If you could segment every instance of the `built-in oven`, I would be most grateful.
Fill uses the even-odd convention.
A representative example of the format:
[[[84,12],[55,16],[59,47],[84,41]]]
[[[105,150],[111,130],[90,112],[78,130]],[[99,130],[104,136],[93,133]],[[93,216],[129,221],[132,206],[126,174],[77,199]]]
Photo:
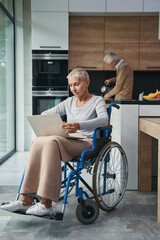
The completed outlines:
[[[62,86],[61,91],[56,91],[56,89],[54,88],[47,89],[39,91],[38,89],[38,91],[33,88],[32,94],[33,108],[33,115],[38,115],[42,113],[42,112],[55,106],[64,100],[68,97],[68,91],[66,91]]]
[[[66,51],[54,51],[34,50],[32,53],[32,76],[33,74],[32,81],[32,106],[33,112],[32,110],[33,115],[37,115],[46,110],[56,105],[67,98],[69,93],[68,88],[68,83],[67,79],[68,71],[68,52]]]

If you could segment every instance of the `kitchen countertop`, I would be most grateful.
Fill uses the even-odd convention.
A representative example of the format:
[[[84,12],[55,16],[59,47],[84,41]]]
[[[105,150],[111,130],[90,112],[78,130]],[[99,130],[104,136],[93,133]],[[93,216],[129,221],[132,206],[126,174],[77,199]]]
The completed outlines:
[[[114,103],[119,104],[129,104],[133,105],[131,104],[146,105],[160,105],[160,99],[156,100],[141,100],[143,101],[135,100],[118,100],[110,101],[106,101],[106,104]]]

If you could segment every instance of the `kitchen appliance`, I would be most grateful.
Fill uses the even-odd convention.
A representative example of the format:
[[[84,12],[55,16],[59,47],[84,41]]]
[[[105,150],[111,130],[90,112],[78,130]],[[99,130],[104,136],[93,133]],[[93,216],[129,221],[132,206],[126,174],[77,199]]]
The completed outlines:
[[[67,88],[68,83],[66,78],[68,74],[68,51],[58,51],[34,50],[32,56],[32,61],[33,81],[33,86],[42,87],[40,86],[51,87],[66,86]]]
[[[114,88],[115,84],[113,83],[109,85],[103,85],[101,88],[101,96],[103,96]]]
[[[68,72],[68,51],[64,51],[34,50],[32,53],[32,72],[33,76],[32,81],[32,103],[33,109],[32,111],[33,115],[38,115],[42,112],[46,110],[55,106],[68,97],[68,82],[66,76],[67,78]]]
[[[68,91],[65,89],[67,88],[59,87],[58,86],[58,90],[56,87],[50,88],[46,88],[48,87],[41,88],[33,87],[32,96],[32,114],[34,115],[38,115],[42,113],[44,111],[55,106],[64,100],[68,97]]]

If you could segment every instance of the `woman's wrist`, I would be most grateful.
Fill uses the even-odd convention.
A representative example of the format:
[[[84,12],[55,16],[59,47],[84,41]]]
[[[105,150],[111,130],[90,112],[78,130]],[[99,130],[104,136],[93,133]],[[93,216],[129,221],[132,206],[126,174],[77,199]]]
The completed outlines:
[[[74,124],[76,124],[76,129],[79,130],[80,130],[80,124],[78,122]]]

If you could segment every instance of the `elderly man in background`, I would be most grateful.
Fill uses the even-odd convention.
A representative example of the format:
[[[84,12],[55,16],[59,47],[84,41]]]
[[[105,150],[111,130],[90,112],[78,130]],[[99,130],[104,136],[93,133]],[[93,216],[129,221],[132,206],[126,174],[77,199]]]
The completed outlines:
[[[111,83],[115,82],[115,86],[111,91],[104,95],[104,100],[106,101],[110,99],[111,97],[115,96],[115,99],[132,99],[133,83],[133,71],[131,68],[123,59],[119,60],[119,58],[115,53],[109,52],[104,58],[104,62],[110,67],[117,70],[116,73],[116,77],[105,80],[105,84],[108,85]]]

